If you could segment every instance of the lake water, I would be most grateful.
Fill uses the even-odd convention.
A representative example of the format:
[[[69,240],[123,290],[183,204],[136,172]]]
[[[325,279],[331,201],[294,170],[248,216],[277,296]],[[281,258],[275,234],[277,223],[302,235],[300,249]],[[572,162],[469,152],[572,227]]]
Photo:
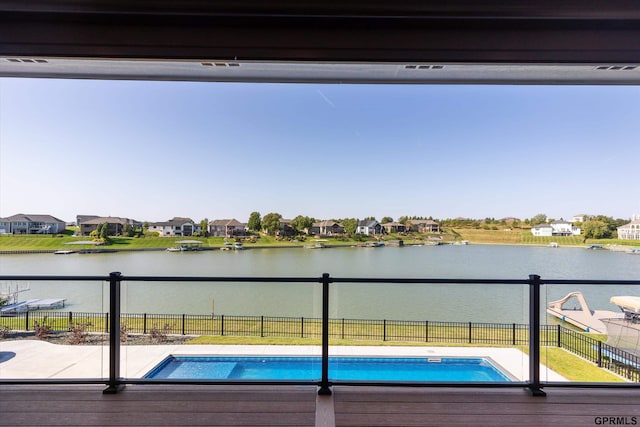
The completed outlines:
[[[155,252],[126,252],[102,254],[70,255],[37,254],[0,256],[0,274],[73,275],[106,275],[114,270],[126,275],[185,276],[270,276],[318,277],[325,272],[337,277],[475,278],[526,279],[530,273],[548,279],[611,279],[636,280],[640,278],[640,257],[605,250],[491,245],[444,245],[412,247],[300,249],[253,249],[242,251],[206,251],[185,253]],[[528,287],[515,285],[332,284],[330,316],[340,318],[494,322],[527,322]],[[165,283],[125,282],[123,288],[123,311],[131,313],[215,314],[320,317],[322,296],[320,284],[300,283]],[[21,299],[42,298],[67,298],[66,310],[100,312],[108,309],[108,289],[104,283],[61,283],[33,281],[29,283],[2,282],[0,291],[19,286],[31,289],[21,294]],[[640,295],[639,287],[579,286],[543,286],[543,302],[553,301],[574,290],[582,290],[592,309],[618,310],[608,302],[611,295]]]

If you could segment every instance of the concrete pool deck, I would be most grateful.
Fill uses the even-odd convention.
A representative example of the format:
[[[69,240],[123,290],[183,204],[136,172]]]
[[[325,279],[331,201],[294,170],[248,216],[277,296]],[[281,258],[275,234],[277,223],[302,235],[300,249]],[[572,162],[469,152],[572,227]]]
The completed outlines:
[[[109,361],[109,346],[90,345],[61,345],[35,340],[0,341],[0,379],[86,379],[108,378]],[[125,378],[141,378],[169,355],[236,355],[241,356],[264,355],[295,356],[321,356],[320,346],[222,345],[151,345],[145,346],[127,345],[121,347],[121,376]],[[332,346],[330,350],[330,356],[449,357],[488,357],[497,365],[512,375],[516,381],[526,381],[529,373],[528,356],[518,349],[483,347],[442,347],[366,346]],[[542,381],[568,381],[563,377],[541,365],[540,374]]]

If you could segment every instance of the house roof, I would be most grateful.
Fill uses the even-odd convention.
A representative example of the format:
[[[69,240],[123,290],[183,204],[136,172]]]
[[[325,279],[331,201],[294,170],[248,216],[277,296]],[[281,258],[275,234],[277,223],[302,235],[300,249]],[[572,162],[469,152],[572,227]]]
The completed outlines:
[[[385,227],[392,227],[405,226],[405,224],[403,224],[396,222],[390,222],[382,224]]]
[[[630,222],[619,227],[616,227],[619,229],[624,228],[622,229],[630,227],[632,225],[640,225],[640,219],[635,219]]]
[[[375,226],[380,223],[376,220],[361,220],[358,222],[358,226],[363,227],[375,227]]]
[[[81,222],[80,226],[81,225],[93,225],[105,223],[111,223],[111,224],[115,223],[124,225],[127,224],[139,223],[139,221],[127,218],[115,217],[97,217]]]
[[[313,227],[325,227],[342,226],[341,224],[335,221],[330,220],[326,220],[324,221],[313,223]]]
[[[552,225],[570,225],[571,223],[567,221],[563,220],[559,220],[551,222]]]
[[[152,222],[148,224],[151,226],[181,226],[185,224],[194,224],[193,220],[189,218],[177,217],[175,217],[170,220],[162,222]]]
[[[532,227],[533,228],[554,228],[549,224],[539,224]]]
[[[409,220],[409,223],[415,225],[423,224],[428,225],[438,225],[438,223],[432,220]]]
[[[16,214],[5,218],[1,218],[0,220],[7,222],[51,222],[64,223],[64,221],[50,215],[46,214],[25,214],[19,213],[21,214]]]
[[[235,218],[233,219],[219,219],[208,222],[210,226],[225,226],[229,227],[230,226],[239,227],[244,226],[244,224],[239,222]]]

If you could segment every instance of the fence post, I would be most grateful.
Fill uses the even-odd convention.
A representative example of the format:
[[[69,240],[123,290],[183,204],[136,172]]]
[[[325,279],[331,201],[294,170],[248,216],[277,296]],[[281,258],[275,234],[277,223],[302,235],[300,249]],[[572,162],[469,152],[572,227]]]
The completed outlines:
[[[25,331],[29,331],[29,311],[27,311],[25,315]]]
[[[147,334],[147,315],[145,312],[143,315],[143,334]]]
[[[304,317],[301,317],[301,338],[304,338]]]
[[[385,318],[383,321],[383,341],[386,341],[386,334],[387,322]]]
[[[562,348],[561,333],[561,325],[557,325],[557,346],[558,348]]]
[[[185,335],[185,314],[183,314],[182,317],[182,335]]]
[[[109,274],[110,297],[109,303],[110,305],[110,322],[111,326],[109,336],[109,376],[108,387],[102,392],[106,394],[115,394],[125,386],[120,383],[120,341],[119,337],[120,331],[121,299],[121,278],[122,276],[120,272],[113,272]]]
[[[512,326],[512,345],[515,346],[516,344],[516,323],[513,323]]]
[[[221,336],[224,336],[224,315],[221,315]]]
[[[109,323],[110,313],[108,312],[106,313],[105,314],[105,333],[109,333]]]
[[[540,377],[540,289],[541,283],[539,275],[529,275],[529,366],[530,375],[528,388],[533,396],[546,396],[545,392],[541,390]]]
[[[471,344],[472,342],[472,322],[469,322],[468,325],[468,343]]]
[[[343,316],[342,320],[341,331],[341,338],[344,339],[345,337],[345,319]]]
[[[73,323],[73,314],[70,310],[68,317],[68,331],[70,331],[72,327]]]
[[[262,337],[264,337],[264,317],[262,314],[261,318],[260,335]]]
[[[602,367],[602,342],[600,341],[598,341],[597,356],[597,365],[598,367]]]
[[[329,350],[329,285],[332,281],[330,278],[328,273],[323,273],[321,280],[322,286],[323,301],[322,314],[322,374],[320,386],[318,393],[320,395],[332,395],[328,378]]]
[[[427,319],[425,322],[425,342],[428,342],[429,340],[429,322]]]

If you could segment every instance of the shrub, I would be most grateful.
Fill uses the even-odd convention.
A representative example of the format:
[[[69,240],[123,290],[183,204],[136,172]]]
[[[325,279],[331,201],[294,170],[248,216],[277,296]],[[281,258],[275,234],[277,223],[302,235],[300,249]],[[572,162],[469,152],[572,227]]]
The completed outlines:
[[[92,324],[86,323],[82,324],[75,324],[71,326],[70,331],[70,335],[68,339],[68,343],[73,345],[85,343],[87,339],[88,334],[85,329]]]
[[[121,324],[120,327],[120,342],[123,343],[127,343],[128,339],[128,328],[126,324]]]
[[[52,333],[52,329],[51,325],[47,323],[47,317],[45,316],[41,324],[37,321],[34,322],[34,332],[35,336],[39,339],[44,339],[48,338],[51,334]]]
[[[0,339],[6,338],[9,334],[11,330],[9,326],[4,325],[0,327]]]
[[[158,343],[163,343],[167,341],[167,336],[170,331],[171,331],[171,326],[167,323],[165,323],[163,327],[161,329],[159,328],[155,325],[151,328],[150,333],[151,338]]]

